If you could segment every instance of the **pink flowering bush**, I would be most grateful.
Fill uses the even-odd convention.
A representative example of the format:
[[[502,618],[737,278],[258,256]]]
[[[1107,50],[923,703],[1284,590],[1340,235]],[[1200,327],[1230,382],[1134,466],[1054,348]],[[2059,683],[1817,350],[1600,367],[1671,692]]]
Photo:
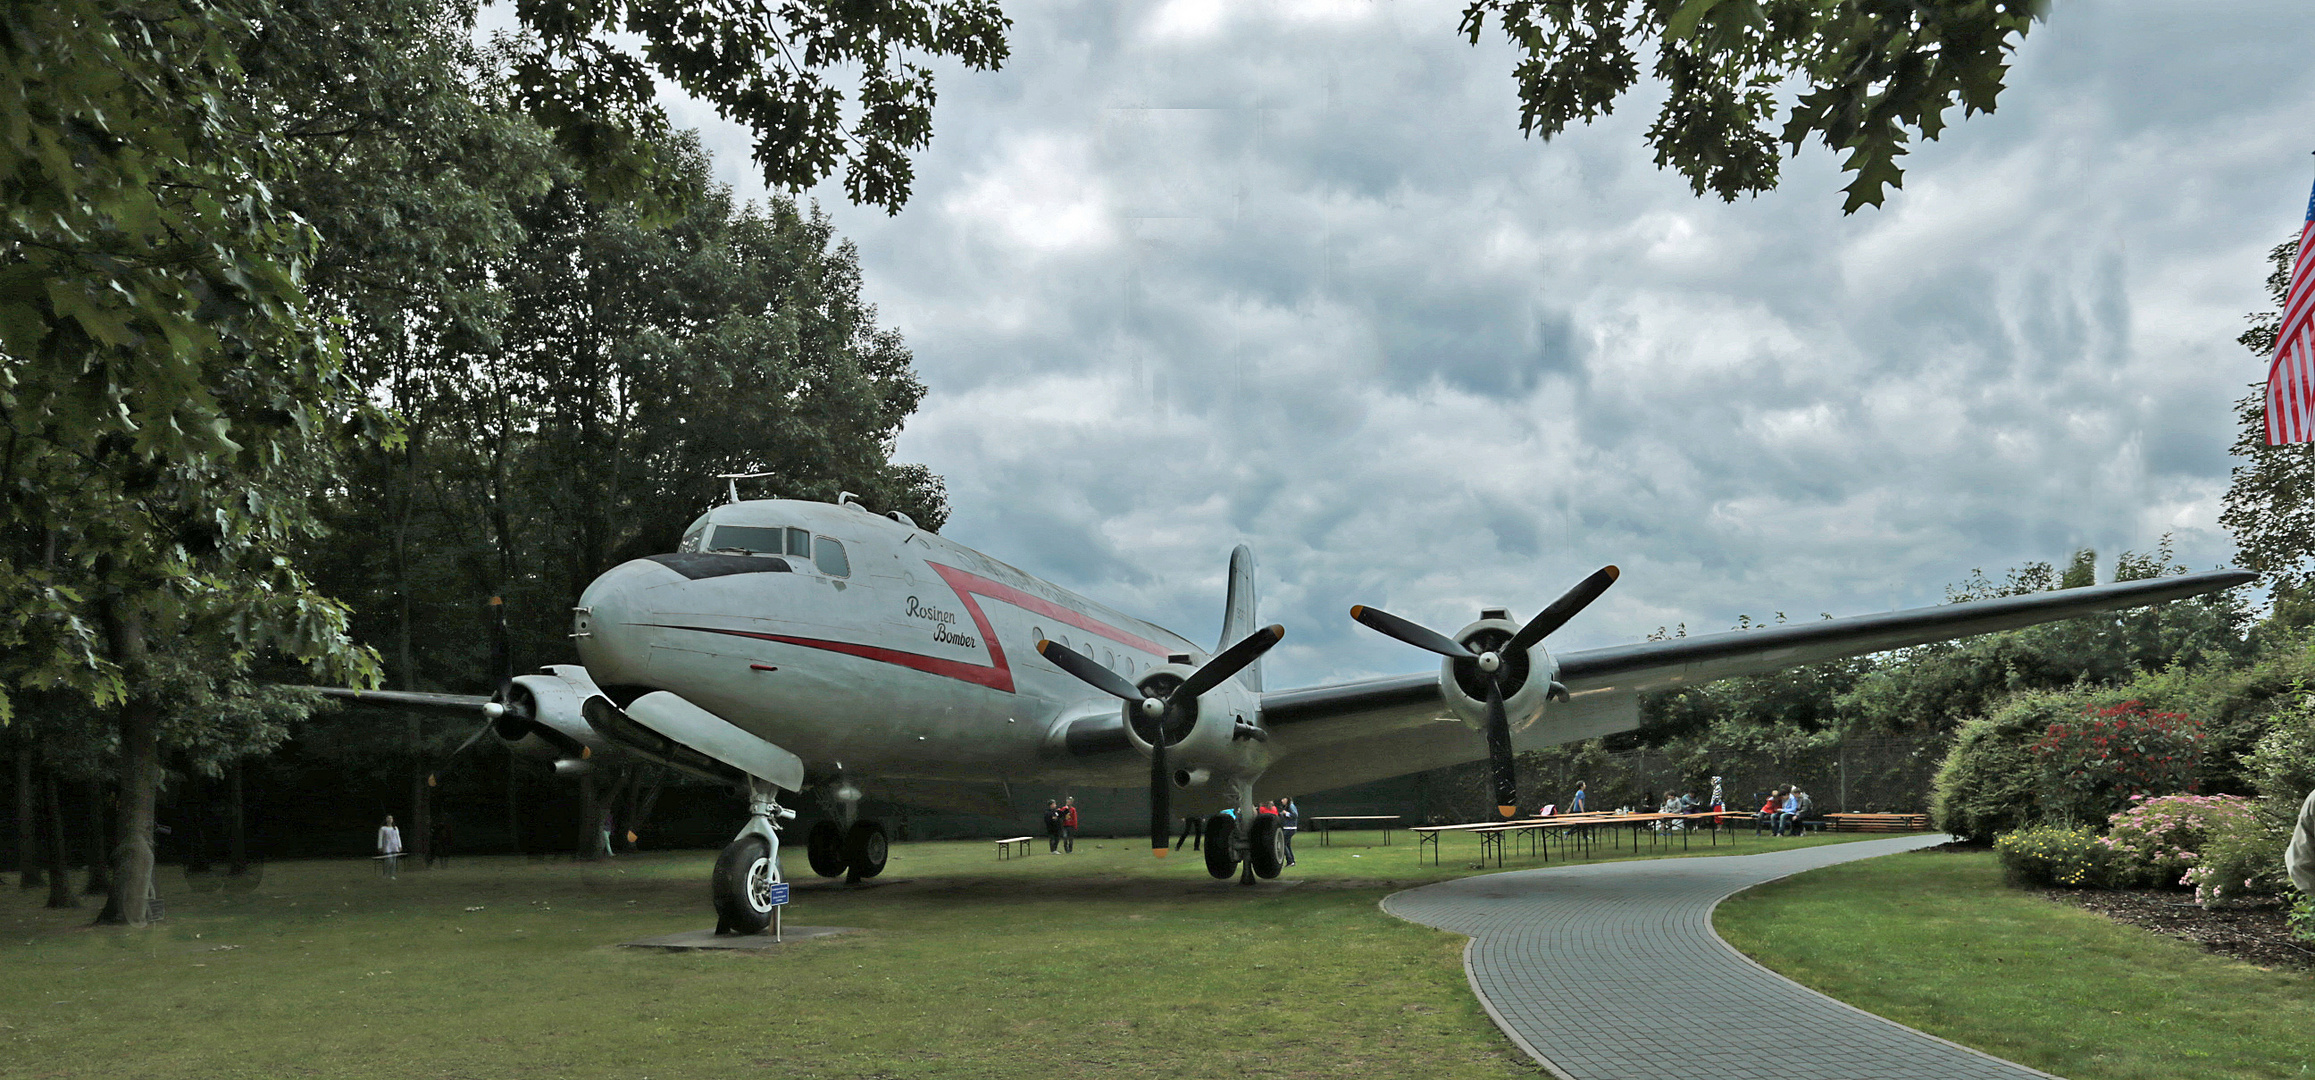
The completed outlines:
[[[2195,865],[2182,874],[2182,883],[2193,886],[2197,903],[2209,907],[2257,897],[2275,896],[2290,891],[2282,854],[2289,841],[2289,829],[2269,815],[2252,812],[2216,820]]]
[[[2200,722],[2184,714],[2150,711],[2136,699],[2109,706],[2087,706],[2079,717],[2053,722],[2030,748],[2037,770],[2044,818],[2095,824],[2127,805],[2131,797],[2195,790],[2204,733]]]
[[[2129,869],[2126,876],[2161,885],[2188,884],[2184,876],[2202,861],[2202,853],[2215,834],[2251,819],[2256,813],[2255,800],[2242,796],[2181,794],[2150,798],[2131,796],[2131,807],[2111,816],[2107,835],[2099,841],[2116,855],[2120,865]]]

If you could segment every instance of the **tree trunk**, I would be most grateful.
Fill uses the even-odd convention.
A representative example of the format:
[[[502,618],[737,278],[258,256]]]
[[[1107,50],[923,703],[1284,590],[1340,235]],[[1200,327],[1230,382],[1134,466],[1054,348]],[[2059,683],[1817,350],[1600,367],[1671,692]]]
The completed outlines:
[[[117,910],[118,921],[136,928],[149,924],[148,896],[153,889],[155,804],[159,774],[158,750],[159,706],[142,684],[149,664],[142,614],[132,606],[113,599],[106,604],[106,623],[115,659],[127,674],[130,691],[118,710],[120,766],[119,770],[120,842],[115,850],[113,887],[107,912]]]
[[[408,719],[409,740],[412,754],[411,799],[411,828],[406,835],[405,850],[411,854],[410,865],[415,869],[429,864],[430,828],[431,824],[430,797],[420,718],[414,712]]]
[[[67,852],[60,800],[53,770],[44,770],[40,783],[47,835],[49,890],[46,906],[53,909],[71,909],[79,906],[70,884]]]
[[[507,752],[507,783],[506,808],[509,831],[509,842],[516,854],[527,853],[522,834],[520,810],[520,756],[510,748]]]
[[[34,744],[29,733],[20,730],[16,740],[15,787],[17,837],[16,853],[20,887],[26,889],[37,888],[44,884],[38,853],[38,833],[36,827]]]
[[[227,821],[228,839],[229,875],[245,874],[248,869],[244,814],[244,774],[247,762],[234,762],[229,773],[229,807]]]
[[[108,821],[106,792],[102,780],[93,778],[86,783],[88,799],[90,827],[88,869],[88,877],[83,891],[84,895],[110,894],[111,888],[110,858],[112,848]]]

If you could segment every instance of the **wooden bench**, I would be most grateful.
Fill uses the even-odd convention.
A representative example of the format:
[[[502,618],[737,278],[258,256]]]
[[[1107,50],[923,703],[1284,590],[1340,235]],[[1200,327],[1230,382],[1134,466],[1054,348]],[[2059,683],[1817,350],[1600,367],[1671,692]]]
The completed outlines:
[[[1825,813],[1822,817],[1828,829],[1832,831],[1895,832],[1924,832],[1930,830],[1929,815],[1916,813]]]
[[[1000,861],[1017,856],[1026,856],[1032,853],[1031,846],[1036,837],[1030,836],[1019,836],[1010,838],[998,839],[993,842],[997,845],[997,853]]]

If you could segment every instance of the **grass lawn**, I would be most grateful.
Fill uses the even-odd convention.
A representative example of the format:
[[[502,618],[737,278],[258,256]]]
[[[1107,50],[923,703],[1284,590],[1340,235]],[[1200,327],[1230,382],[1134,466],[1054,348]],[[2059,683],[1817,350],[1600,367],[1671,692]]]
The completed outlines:
[[[2004,885],[1993,854],[1924,852],[1894,855],[1816,870],[1740,893],[1719,907],[1714,926],[1723,937],[1764,965],[1828,995],[1944,1038],[2075,1080],[2216,1080],[2315,1076],[2315,974],[2264,970]]]
[[[484,857],[381,881],[368,860],[272,863],[258,882],[160,872],[169,918],[148,929],[87,928],[90,909],[54,913],[39,907],[44,891],[0,890],[0,1077],[677,1077],[1286,1076],[1532,1077],[1534,1069],[1494,1028],[1467,989],[1459,960],[1464,939],[1382,915],[1375,901],[1408,885],[1476,872],[1469,864],[1417,868],[1415,848],[1402,830],[1387,848],[1358,833],[1330,848],[1299,842],[1300,862],[1281,883],[1246,890],[1208,878],[1194,854],[1154,861],[1141,840],[1080,840],[1077,854],[997,861],[987,841],[895,844],[886,874],[866,889],[818,884],[791,847],[792,924],[859,926],[865,932],[790,944],[765,954],[673,953],[615,948],[618,941],[712,926],[705,885],[712,852],[652,854],[595,864]],[[1735,851],[1823,841],[1747,839]]]

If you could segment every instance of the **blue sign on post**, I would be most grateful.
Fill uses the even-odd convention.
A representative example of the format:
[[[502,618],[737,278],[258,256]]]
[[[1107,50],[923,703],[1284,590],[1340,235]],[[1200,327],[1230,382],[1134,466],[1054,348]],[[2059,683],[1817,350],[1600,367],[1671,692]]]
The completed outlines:
[[[769,902],[771,906],[777,907],[789,903],[790,897],[790,887],[786,882],[770,884]]]

